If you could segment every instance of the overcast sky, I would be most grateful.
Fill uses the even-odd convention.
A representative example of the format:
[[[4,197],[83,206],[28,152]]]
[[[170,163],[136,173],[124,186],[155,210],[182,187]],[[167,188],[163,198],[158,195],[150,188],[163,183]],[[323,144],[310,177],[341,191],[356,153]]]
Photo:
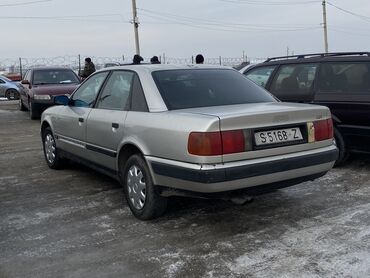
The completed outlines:
[[[165,53],[167,57],[189,57],[201,52],[207,57],[241,57],[244,50],[249,57],[268,57],[286,54],[287,47],[296,54],[301,53],[320,52],[324,50],[322,24],[322,6],[320,1],[300,0],[195,0],[191,1],[167,0],[137,0],[140,25],[139,32],[142,56],[148,57]],[[31,2],[36,0],[0,0],[0,59],[20,57],[49,57],[79,54],[93,56],[121,56],[132,57],[135,51],[133,27],[129,22],[132,17],[131,0],[106,0],[102,1],[82,0],[51,0],[27,5],[7,6],[20,3]],[[329,51],[370,51],[370,0],[332,0],[328,3],[365,17],[351,15],[331,5],[327,5],[329,46]]]

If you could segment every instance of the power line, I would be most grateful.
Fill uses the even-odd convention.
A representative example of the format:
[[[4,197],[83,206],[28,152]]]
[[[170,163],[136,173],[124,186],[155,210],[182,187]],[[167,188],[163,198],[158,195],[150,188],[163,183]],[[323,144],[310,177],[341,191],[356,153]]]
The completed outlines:
[[[0,16],[0,20],[3,19],[7,19],[7,20],[11,19],[18,20],[46,20],[65,21],[75,21],[96,22],[103,22],[116,23],[120,23],[127,22],[123,20],[123,15],[119,14],[95,14],[93,15],[82,15],[60,16]],[[114,20],[104,19],[104,17],[113,17],[113,16],[117,17],[121,17],[121,19],[119,20]],[[97,17],[101,17],[103,19],[93,19]]]
[[[54,0],[36,0],[38,1],[33,1],[23,2],[8,4],[0,4],[0,7],[8,7],[19,6],[35,4],[39,3],[50,2]]]
[[[144,9],[137,9],[141,12],[143,12],[142,15],[148,17],[161,20],[163,22],[187,24],[201,26],[206,26],[228,28],[247,30],[251,30],[264,31],[262,30],[271,31],[295,31],[309,29],[315,29],[320,28],[318,24],[262,24],[258,24],[236,23],[219,21],[203,19],[191,17],[187,17],[179,15],[167,13],[160,12]]]
[[[332,31],[336,32],[341,33],[357,36],[367,37],[368,39],[370,36],[368,34],[353,32],[346,30],[342,28],[340,28],[334,27],[336,28],[330,27],[329,30]]]
[[[345,9],[333,4],[332,3],[327,1],[327,4],[343,12],[359,18],[365,21],[370,22],[370,17],[369,17],[355,13],[351,11]]]
[[[267,32],[277,32],[275,31],[286,32],[303,31],[319,29],[322,27],[301,28],[289,29],[282,29],[254,28],[240,27],[224,26],[224,27],[217,25],[215,26],[210,24],[192,23],[176,20],[167,19],[165,18],[153,15],[142,15],[144,16],[159,20],[162,20],[159,22],[151,22],[151,24],[168,24],[168,23],[187,26],[200,29],[211,30],[215,31],[236,32],[262,32],[260,31]]]
[[[317,0],[305,1],[267,1],[247,0],[220,0],[218,1],[229,3],[241,4],[256,5],[274,5],[278,6],[289,5],[303,5],[316,3],[320,3],[322,1]]]

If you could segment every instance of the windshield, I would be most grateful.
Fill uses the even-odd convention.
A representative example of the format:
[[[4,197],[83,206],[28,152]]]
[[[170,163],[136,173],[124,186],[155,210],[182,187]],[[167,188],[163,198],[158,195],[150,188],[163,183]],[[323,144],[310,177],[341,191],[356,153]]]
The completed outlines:
[[[169,110],[191,108],[213,106],[268,102],[276,102],[275,98],[266,91],[254,83],[238,72],[230,69],[186,69],[184,70],[170,70],[156,71],[152,73],[155,82]]]
[[[35,70],[33,76],[33,85],[59,84],[69,84],[78,83],[80,82],[78,78],[75,73],[71,70],[65,69],[52,69],[48,70]]]

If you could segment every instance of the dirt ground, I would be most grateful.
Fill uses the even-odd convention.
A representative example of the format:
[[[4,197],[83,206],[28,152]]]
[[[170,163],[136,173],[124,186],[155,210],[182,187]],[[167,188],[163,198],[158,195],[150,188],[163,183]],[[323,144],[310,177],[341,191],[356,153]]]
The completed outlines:
[[[160,219],[148,222],[142,222],[133,217],[123,198],[122,190],[117,182],[80,165],[72,164],[64,170],[55,171],[48,168],[44,160],[39,133],[39,121],[30,121],[27,113],[18,111],[16,102],[0,101],[0,277],[370,277],[370,156],[355,156],[343,167],[334,169],[321,179],[256,197],[253,202],[244,206],[238,206],[226,201],[177,198],[171,199],[167,213]]]

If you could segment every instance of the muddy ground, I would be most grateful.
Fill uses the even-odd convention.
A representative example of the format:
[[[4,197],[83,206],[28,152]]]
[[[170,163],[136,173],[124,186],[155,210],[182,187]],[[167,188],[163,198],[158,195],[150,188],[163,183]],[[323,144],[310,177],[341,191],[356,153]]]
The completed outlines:
[[[345,167],[335,169],[321,179],[281,190],[255,198],[253,202],[244,206],[238,206],[225,201],[173,198],[165,215],[161,219],[143,223],[132,216],[125,202],[119,184],[113,180],[77,164],[70,164],[66,170],[54,171],[49,169],[44,161],[39,133],[39,121],[31,121],[26,112],[17,111],[17,102],[0,101],[0,277],[370,277],[370,156],[354,156]]]

